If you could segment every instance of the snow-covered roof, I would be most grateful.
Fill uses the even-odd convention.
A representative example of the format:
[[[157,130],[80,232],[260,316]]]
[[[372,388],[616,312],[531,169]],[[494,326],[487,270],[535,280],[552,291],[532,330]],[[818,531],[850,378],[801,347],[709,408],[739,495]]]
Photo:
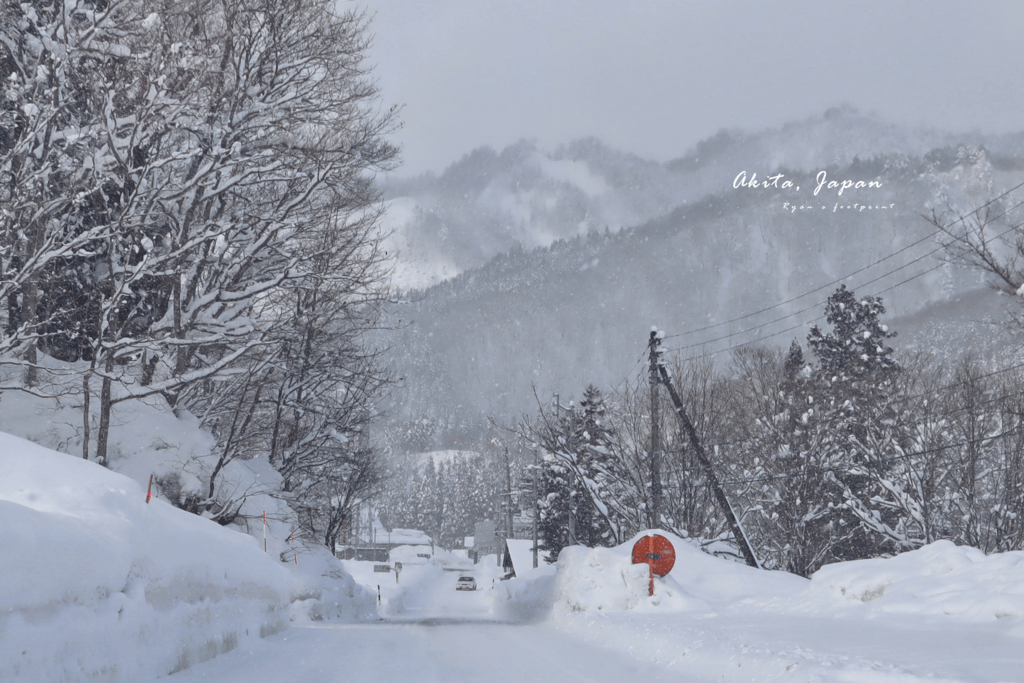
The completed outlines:
[[[382,538],[378,537],[378,542],[386,540],[393,545],[431,545],[431,538],[424,532],[419,530],[395,528],[391,530],[390,534]]]
[[[508,551],[513,563],[513,567],[517,574],[524,572],[533,568],[533,541],[528,539],[508,539],[506,542],[508,547]],[[544,563],[542,551],[538,551],[538,566]]]

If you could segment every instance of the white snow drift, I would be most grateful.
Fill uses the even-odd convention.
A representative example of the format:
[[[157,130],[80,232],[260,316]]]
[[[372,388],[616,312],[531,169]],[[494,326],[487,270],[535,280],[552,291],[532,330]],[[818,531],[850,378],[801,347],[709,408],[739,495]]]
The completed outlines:
[[[663,531],[643,531],[626,543],[614,548],[567,547],[559,556],[555,593],[555,611],[567,612],[666,611],[685,612],[739,604],[790,611],[868,616],[886,614],[942,615],[969,621],[989,621],[1024,616],[1024,551],[987,555],[974,548],[958,546],[943,540],[895,557],[863,560],[827,565],[807,580],[787,573],[763,571],[707,555],[692,542]],[[647,565],[631,565],[630,553],[636,539],[655,532],[671,540],[678,556],[674,568],[665,578],[655,578],[655,595],[649,598]]]
[[[230,650],[246,640],[272,634],[288,626],[292,597],[297,598],[293,611],[305,619],[312,607],[315,618],[346,610],[351,617],[373,605],[371,596],[338,572],[332,594],[318,578],[324,571],[314,556],[300,556],[303,572],[264,553],[260,541],[175,508],[158,499],[146,504],[146,492],[135,481],[87,461],[51,450],[0,432],[0,548],[0,680],[63,681],[96,680],[133,682],[171,673]]]

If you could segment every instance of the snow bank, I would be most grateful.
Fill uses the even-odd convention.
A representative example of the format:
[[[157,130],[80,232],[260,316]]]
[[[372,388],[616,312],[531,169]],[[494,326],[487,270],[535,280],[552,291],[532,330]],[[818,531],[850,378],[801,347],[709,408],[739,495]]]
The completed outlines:
[[[216,443],[213,436],[199,428],[198,419],[185,410],[171,411],[162,396],[118,402],[113,412],[108,447],[109,468],[146,485],[151,474],[183,494],[203,493],[202,476],[217,462],[211,453]],[[3,392],[0,414],[0,430],[54,450],[79,456],[82,452],[82,407],[80,394],[69,400],[48,398],[17,391]],[[61,370],[72,367],[44,356],[42,363],[55,369],[54,373],[43,373],[43,379],[56,382],[45,390],[73,394],[74,388],[65,386]],[[93,400],[91,414],[92,434],[91,453],[95,454],[95,440],[98,429],[99,400]],[[115,397],[122,398],[128,394],[115,383]]]
[[[298,552],[298,564],[292,567],[292,586],[290,616],[291,622],[356,621],[378,618],[376,595],[365,586],[359,584],[342,568],[342,564],[325,546],[306,548]]]
[[[145,491],[133,480],[81,459],[52,451],[0,432],[0,519],[0,545],[5,549],[0,568],[0,679],[59,681],[82,680],[133,681],[168,674],[232,649],[244,641],[274,633],[286,627],[292,581],[287,568],[264,553],[257,540],[176,509],[160,500],[145,504]]]
[[[494,602],[493,611],[496,617],[507,621],[520,622],[530,622],[543,620],[551,613],[555,588],[554,571],[550,572],[531,572],[526,578],[520,577],[496,583],[497,593]]]
[[[1024,551],[987,555],[979,550],[942,540],[900,556],[832,564],[820,569],[810,581],[786,573],[763,571],[706,554],[691,542],[663,531],[644,531],[622,545],[612,548],[567,547],[559,555],[553,597],[556,612],[689,611],[714,611],[727,606],[745,605],[784,612],[807,612],[833,615],[839,613],[867,617],[884,614],[946,615],[970,621],[987,621],[1024,616]],[[670,540],[676,550],[676,564],[666,577],[655,580],[655,595],[648,598],[647,565],[632,565],[630,553],[637,538],[657,532]]]
[[[977,550],[942,542],[892,558],[842,563],[824,567],[809,580],[778,572],[762,571],[705,554],[685,540],[660,531],[676,548],[676,564],[667,578],[655,580],[655,597],[646,597],[642,565],[631,566],[629,552],[636,539],[612,549],[565,548],[559,557],[552,615],[559,627],[598,647],[667,666],[680,680],[712,680],[736,683],[922,683],[929,681],[996,683],[1021,680],[1021,639],[1024,635],[1024,551],[987,556]]]
[[[427,564],[431,562],[433,553],[429,545],[400,545],[390,550],[389,555],[390,562],[400,562],[404,565],[409,564]],[[420,557],[425,554],[428,557]]]
[[[588,548],[577,546],[564,548],[559,555],[555,580],[554,603],[556,611],[581,612],[614,612],[630,610],[650,610],[683,612],[710,609],[714,605],[770,596],[792,595],[805,588],[806,580],[788,574],[758,570],[727,560],[720,559],[703,552],[693,542],[663,531],[642,531],[625,543],[613,548]],[[655,533],[665,536],[675,548],[676,560],[672,571],[664,577],[654,579],[654,596],[650,596],[647,564],[635,565],[631,562],[632,547],[639,538]]]
[[[1024,551],[987,555],[975,548],[958,546],[948,541],[938,541],[917,550],[886,559],[871,559],[827,565],[812,576],[811,583],[799,602],[801,607],[831,612],[845,607],[870,614],[910,613],[953,616],[970,621],[990,621],[1003,618],[1024,616]]]

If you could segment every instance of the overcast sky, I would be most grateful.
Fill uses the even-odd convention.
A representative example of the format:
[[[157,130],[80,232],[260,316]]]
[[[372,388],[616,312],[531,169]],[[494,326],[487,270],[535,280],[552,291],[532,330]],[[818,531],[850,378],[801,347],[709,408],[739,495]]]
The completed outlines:
[[[1024,128],[1024,0],[914,0],[703,2],[680,0],[356,0],[375,15],[370,28],[375,37],[370,56],[386,104],[402,104],[404,127],[393,138],[404,148],[401,175],[440,170],[483,143],[498,149],[524,137],[549,147],[594,134],[614,147],[660,161],[680,156],[700,140],[725,127],[755,130],[823,113],[828,107],[845,102],[890,121],[961,131],[1005,132]]]

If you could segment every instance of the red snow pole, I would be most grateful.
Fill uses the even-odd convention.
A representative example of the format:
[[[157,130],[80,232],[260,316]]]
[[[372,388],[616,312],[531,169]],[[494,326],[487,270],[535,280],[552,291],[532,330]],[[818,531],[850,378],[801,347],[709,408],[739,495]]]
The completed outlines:
[[[149,479],[149,483],[146,496],[146,504],[150,504],[149,503],[151,499],[153,480],[154,482],[154,476],[152,473]]]
[[[266,523],[266,514],[264,509],[263,514],[263,521],[264,543],[264,549],[267,553],[267,546]]]

